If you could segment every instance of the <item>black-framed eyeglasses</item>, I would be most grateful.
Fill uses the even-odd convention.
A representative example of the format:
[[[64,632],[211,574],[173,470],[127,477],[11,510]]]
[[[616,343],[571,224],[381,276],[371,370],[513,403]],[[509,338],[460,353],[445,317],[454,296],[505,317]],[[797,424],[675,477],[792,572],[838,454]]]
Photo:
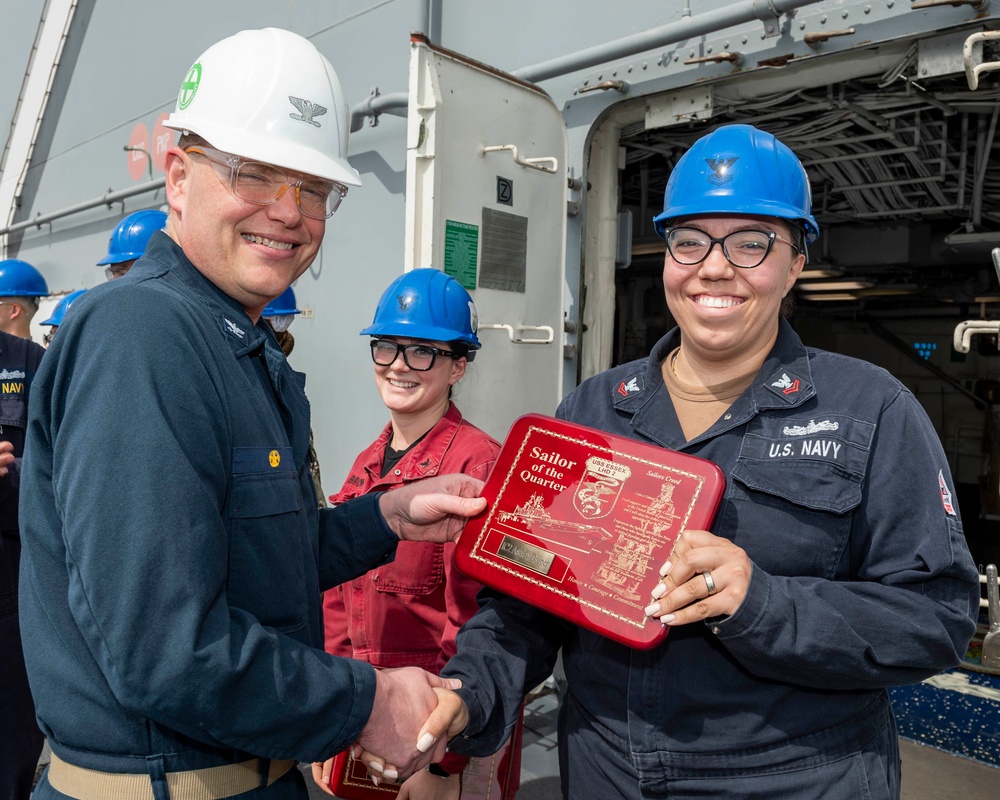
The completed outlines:
[[[708,256],[714,244],[719,244],[725,257],[736,267],[748,269],[757,267],[766,259],[776,241],[785,242],[797,250],[797,244],[780,236],[775,231],[751,230],[738,230],[718,239],[698,229],[680,227],[665,230],[665,236],[667,248],[672,258],[681,265],[692,266],[702,263]]]
[[[437,356],[442,356],[454,359],[462,358],[464,354],[448,351],[426,344],[415,344],[401,345],[390,339],[372,339],[370,343],[373,363],[382,366],[391,366],[401,352],[406,366],[415,371],[428,371],[434,366]]]
[[[48,333],[43,334],[43,346],[48,347],[51,343],[55,334],[58,326],[53,326]]]
[[[315,219],[327,219],[336,212],[347,193],[348,187],[336,182],[308,177],[293,177],[283,169],[272,165],[245,160],[241,157],[208,147],[197,146],[186,148],[185,153],[203,156],[212,163],[229,169],[229,186],[234,195],[243,200],[259,205],[270,205],[276,203],[290,187],[294,188],[296,201],[303,215]]]

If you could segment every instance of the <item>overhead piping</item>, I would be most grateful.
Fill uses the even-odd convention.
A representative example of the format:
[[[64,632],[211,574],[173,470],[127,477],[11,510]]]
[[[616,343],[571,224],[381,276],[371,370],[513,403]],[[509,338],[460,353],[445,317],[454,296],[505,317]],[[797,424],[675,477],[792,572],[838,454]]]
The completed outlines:
[[[680,21],[657,27],[595,47],[513,71],[514,76],[530,82],[536,82],[570,73],[612,60],[626,57],[657,48],[685,41],[692,37],[716,32],[727,27],[755,20],[766,22],[775,21],[783,14],[801,7],[816,4],[822,0],[741,0],[725,8],[691,17],[688,7]],[[351,131],[362,128],[364,118],[382,113],[391,113],[406,117],[407,93],[400,92],[370,98],[352,108]]]
[[[107,193],[101,196],[46,215],[39,215],[32,219],[23,221],[0,229],[0,236],[13,233],[33,227],[39,227],[54,220],[93,208],[104,205],[109,207],[115,203],[136,195],[158,190],[164,187],[166,178],[160,178],[144,184],[117,191]]]
[[[693,37],[715,32],[731,26],[756,20],[766,21],[770,19],[776,20],[783,13],[820,2],[820,0],[743,0],[721,9],[692,16],[684,16],[680,21],[657,27],[601,45],[514,71],[514,76],[530,82],[535,82],[559,76],[667,45],[689,40]]]

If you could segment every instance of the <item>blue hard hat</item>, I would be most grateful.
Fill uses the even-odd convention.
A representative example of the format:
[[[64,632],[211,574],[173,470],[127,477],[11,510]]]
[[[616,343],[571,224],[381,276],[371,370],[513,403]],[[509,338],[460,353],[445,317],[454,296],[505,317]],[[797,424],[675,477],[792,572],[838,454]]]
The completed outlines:
[[[152,208],[135,212],[122,219],[111,233],[107,255],[96,264],[100,266],[135,260],[141,257],[153,233],[164,228],[167,218],[166,213]]]
[[[50,317],[39,324],[43,325],[58,326],[62,324],[65,314],[76,299],[86,292],[86,289],[80,289],[66,295],[59,301]]]
[[[0,261],[0,296],[15,296],[36,297],[47,296],[49,292],[46,282],[38,270],[26,262],[14,259]]]
[[[745,124],[725,125],[699,139],[681,158],[671,172],[665,191],[663,211],[653,218],[655,231],[662,238],[669,222],[677,218],[707,214],[731,214],[767,216],[793,221],[804,229],[807,244],[818,239],[819,229],[811,209],[811,191],[805,170],[795,153],[771,134]]]
[[[261,314],[262,317],[269,317],[298,314],[302,312],[297,308],[295,296],[291,286],[277,298],[269,303],[264,309]]]
[[[469,293],[458,281],[441,271],[433,268],[422,268],[406,272],[392,282],[383,294],[377,306],[372,324],[361,331],[361,335],[384,336],[397,336],[424,340],[463,343],[473,350],[479,349],[481,344],[477,336],[478,317],[474,303]]]

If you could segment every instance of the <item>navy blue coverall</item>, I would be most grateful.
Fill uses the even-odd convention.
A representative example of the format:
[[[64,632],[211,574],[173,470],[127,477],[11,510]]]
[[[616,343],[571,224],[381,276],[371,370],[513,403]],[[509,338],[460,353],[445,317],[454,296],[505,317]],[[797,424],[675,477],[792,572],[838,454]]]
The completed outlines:
[[[960,662],[975,628],[979,577],[966,545],[947,461],[934,428],[912,394],[885,371],[862,361],[805,347],[784,320],[775,345],[753,382],[706,432],[686,442],[661,375],[661,361],[681,343],[676,328],[657,344],[649,358],[618,367],[586,381],[561,403],[558,417],[706,458],[721,466],[727,477],[726,493],[711,530],[743,547],[754,564],[747,595],[734,615],[672,629],[660,647],[640,652],[552,617],[517,600],[490,591],[481,596],[482,608],[457,635],[458,652],[441,674],[461,678],[471,721],[464,735],[451,743],[456,752],[485,754],[509,733],[523,692],[546,678],[561,648],[568,688],[561,708],[559,746],[564,797],[576,800],[679,798],[767,798],[771,800],[877,800],[899,797],[899,766],[895,726],[884,687],[918,681]]]
[[[21,545],[19,533],[18,504],[22,457],[27,420],[29,389],[45,349],[37,343],[0,331],[0,440],[12,442],[15,459],[6,476],[0,479],[0,740],[0,800],[28,800],[44,740],[35,720],[35,712],[26,677],[18,619],[18,576]]]
[[[320,590],[357,576],[393,554],[397,540],[377,509],[377,495],[319,511],[307,459],[310,423],[303,376],[292,370],[266,324],[253,324],[241,306],[205,279],[166,235],[157,231],[144,254],[126,277],[92,289],[74,305],[35,379],[24,463],[21,623],[33,633],[25,642],[25,656],[40,721],[55,755],[76,766],[106,772],[149,773],[156,800],[167,799],[164,773],[220,766],[253,758],[323,760],[344,749],[360,732],[373,708],[375,670],[366,664],[324,653]],[[239,797],[304,798],[307,792],[297,769],[274,783]],[[45,774],[38,784],[37,800],[60,797]]]

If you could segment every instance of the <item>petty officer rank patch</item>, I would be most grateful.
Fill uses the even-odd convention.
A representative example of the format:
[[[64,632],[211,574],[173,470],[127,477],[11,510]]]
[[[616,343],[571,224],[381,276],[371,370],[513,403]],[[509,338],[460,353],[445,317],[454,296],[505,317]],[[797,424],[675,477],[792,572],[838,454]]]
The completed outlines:
[[[812,417],[790,416],[784,413],[774,415],[764,412],[751,420],[744,438],[740,458],[771,462],[790,461],[824,462],[835,465],[848,472],[860,475],[864,473],[875,431],[875,424],[840,415],[830,414]]]
[[[781,370],[764,381],[764,385],[769,391],[789,404],[794,405],[803,397],[811,393],[812,385],[800,376],[787,370]]]
[[[615,394],[621,397],[627,397],[631,395],[640,393],[643,388],[642,373],[638,373],[628,377],[619,383],[615,389]]]

